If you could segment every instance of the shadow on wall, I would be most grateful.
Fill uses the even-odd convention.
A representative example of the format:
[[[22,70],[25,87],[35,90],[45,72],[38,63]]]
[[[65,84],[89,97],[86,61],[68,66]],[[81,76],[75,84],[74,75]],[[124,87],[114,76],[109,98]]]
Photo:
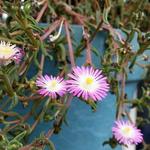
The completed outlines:
[[[147,79],[144,81],[140,81],[138,85],[138,98],[139,98],[141,97],[143,93],[143,89],[146,90],[148,90],[148,86],[150,85],[150,70],[147,75]],[[150,123],[146,123],[142,125],[139,127],[141,129],[144,136],[144,139],[145,143],[149,145],[150,143]],[[139,110],[138,113],[138,117],[141,117],[150,121],[150,117],[148,109],[146,107],[142,107],[142,111]],[[141,150],[143,147],[143,145],[141,144],[137,146],[137,150]],[[150,105],[150,101],[147,101],[147,105]],[[148,146],[146,150],[150,150],[150,145],[149,147]],[[148,93],[149,94],[150,96],[150,93]]]

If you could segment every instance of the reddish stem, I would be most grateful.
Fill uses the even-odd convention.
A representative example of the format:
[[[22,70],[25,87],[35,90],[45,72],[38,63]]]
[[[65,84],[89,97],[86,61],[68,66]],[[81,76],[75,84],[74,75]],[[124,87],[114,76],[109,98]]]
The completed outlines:
[[[43,97],[39,95],[35,95],[26,97],[22,96],[18,96],[20,101],[24,102],[28,101],[39,100],[37,99],[42,99]]]
[[[31,113],[32,112],[28,112],[25,116],[21,117],[24,119],[20,120],[21,119],[9,121],[8,120],[9,124],[18,124],[22,121],[25,121],[30,117]]]
[[[44,13],[48,6],[48,2],[45,2],[44,6],[42,8],[38,14],[37,18],[36,19],[36,20],[38,23],[41,19]]]
[[[57,26],[58,28],[60,24],[62,20],[63,19],[58,19],[60,20],[57,20],[53,23],[52,23],[50,27],[49,26],[47,30],[41,37],[42,42],[44,40],[55,30],[56,30]]]
[[[26,114],[26,115],[22,117],[24,119],[22,120],[15,120],[8,122],[11,124],[15,124],[7,128],[6,132],[7,130],[7,132],[18,126],[18,124],[22,122],[22,121],[26,121],[30,116],[31,115],[31,111]]]
[[[91,45],[88,32],[87,29],[84,29],[84,37],[86,44],[86,64],[88,65],[92,65],[91,51]]]
[[[73,95],[69,95],[69,96],[66,103],[66,109],[69,108],[70,105],[73,97]],[[45,136],[46,138],[50,138],[52,136],[54,132],[54,127],[53,129],[49,129],[46,135]],[[55,121],[59,124],[60,120],[61,122],[62,117],[61,117],[59,118],[57,118],[59,119]]]
[[[128,118],[130,122],[130,123],[134,124],[134,122],[133,122],[131,117],[128,111],[126,109],[125,111],[126,115]]]
[[[69,25],[67,21],[65,19],[65,23],[64,21],[65,28],[67,39],[69,51],[70,59],[72,67],[75,67],[74,54],[74,50],[73,50],[71,38],[69,30]]]
[[[66,103],[66,107],[69,108],[70,105],[73,98],[73,95],[70,94],[68,98]]]
[[[39,65],[40,69],[38,73],[38,76],[42,75],[44,65],[45,59],[45,58],[44,54],[41,55],[40,66]]]
[[[35,121],[32,125],[31,128],[31,132],[35,129],[38,124],[40,120],[40,118],[39,118],[36,120]]]
[[[53,129],[49,129],[46,135],[45,136],[46,138],[50,138],[52,135],[54,131],[54,127]]]

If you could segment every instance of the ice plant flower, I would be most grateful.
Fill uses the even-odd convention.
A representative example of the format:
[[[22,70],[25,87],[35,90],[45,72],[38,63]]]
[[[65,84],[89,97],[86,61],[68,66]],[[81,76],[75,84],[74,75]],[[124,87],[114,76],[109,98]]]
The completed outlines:
[[[6,65],[12,62],[13,60],[15,63],[19,63],[21,58],[23,54],[20,48],[16,47],[16,45],[13,45],[9,43],[4,42],[6,41],[1,41],[0,44],[0,64]]]
[[[109,85],[107,82],[107,78],[103,75],[101,70],[95,69],[92,67],[84,66],[80,67],[76,66],[78,67],[74,67],[72,73],[68,74],[69,80],[68,78],[67,85],[67,90],[75,96],[83,98],[84,100],[88,100],[91,99],[95,101],[97,101],[101,100],[106,96],[108,91],[109,91]]]
[[[37,86],[41,88],[38,91],[39,94],[44,96],[48,96],[52,98],[52,99],[56,99],[58,95],[59,96],[63,96],[66,92],[66,84],[64,80],[62,79],[64,78],[58,77],[54,77],[51,75],[52,76],[45,75],[43,76],[41,76],[37,78],[36,83]]]
[[[116,121],[114,127],[112,129],[113,134],[116,140],[121,144],[128,145],[134,144],[138,145],[137,144],[142,142],[143,140],[143,135],[139,129],[137,129],[137,127],[133,124],[128,121],[118,120],[120,121]]]

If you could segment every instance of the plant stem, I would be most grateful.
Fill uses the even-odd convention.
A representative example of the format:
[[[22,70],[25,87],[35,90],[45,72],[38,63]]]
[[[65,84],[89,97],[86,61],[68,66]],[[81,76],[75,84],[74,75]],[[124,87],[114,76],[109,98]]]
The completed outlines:
[[[92,42],[95,37],[97,33],[97,31],[98,33],[102,25],[103,21],[102,19],[97,26],[94,32],[91,36],[90,38],[90,42]]]
[[[27,71],[29,68],[31,64],[32,58],[33,60],[34,55],[33,54],[28,58],[27,59],[27,60],[23,62],[20,66],[18,70],[19,76],[23,75],[26,71],[27,73]],[[23,76],[22,79],[24,79]]]
[[[63,111],[64,113],[66,109],[67,110],[69,107],[71,103],[73,96],[74,95],[69,95],[67,100],[66,103],[66,107],[64,111]],[[54,132],[55,129],[53,128],[54,129],[49,129],[47,133],[46,135],[45,133],[46,138],[50,138]],[[62,119],[64,114],[61,114],[61,118],[60,116],[58,119],[54,122],[58,124],[60,123]]]
[[[100,28],[101,28],[103,21],[101,20],[96,28],[94,32],[91,36],[89,42],[91,43],[95,37],[97,33],[97,31],[98,33]],[[82,52],[82,50],[86,48],[86,42],[84,41],[82,46],[81,47],[78,51],[78,52]]]
[[[16,16],[14,17],[15,19],[18,23],[23,29],[27,35],[30,41],[34,45],[34,47],[37,47],[37,43],[35,39],[31,29],[28,29],[28,23],[27,23],[27,20],[23,20],[22,17],[20,15],[18,17]],[[19,14],[19,13],[18,13]],[[19,19],[20,18],[20,19]],[[21,19],[22,19],[22,20]]]
[[[31,45],[20,41],[12,40],[14,39],[9,39],[4,37],[0,37],[0,40],[5,41],[6,41],[20,45],[26,46],[24,45],[26,45],[30,47],[34,47]]]
[[[110,7],[111,5],[111,4],[110,0],[105,0],[105,4],[106,8]]]
[[[126,109],[125,111],[126,115],[131,123],[133,124],[133,122],[129,113]]]
[[[86,46],[86,64],[88,65],[92,65],[91,51],[91,46],[89,36],[87,29],[83,28],[83,35],[85,40]]]
[[[58,19],[60,20],[57,20],[50,25],[50,28],[49,26],[47,30],[41,37],[42,42],[44,40],[55,30],[56,30],[57,26],[58,28],[60,24],[62,20],[63,19]]]
[[[31,128],[30,133],[33,131],[39,122],[41,118],[42,118],[46,111],[49,103],[51,99],[49,99],[51,98],[47,99],[47,101],[46,101],[40,114],[33,124]]]
[[[69,51],[70,59],[72,67],[76,67],[75,66],[74,53],[72,45],[71,38],[69,30],[69,25],[67,21],[65,19],[64,26],[65,24],[65,28],[67,39]]]
[[[38,73],[38,76],[42,75],[44,64],[45,59],[45,55],[43,54],[41,55],[40,66],[39,65],[40,69]]]
[[[33,96],[27,96],[29,97],[18,96],[19,100],[23,102],[32,101],[40,99],[42,99],[44,97],[37,95]]]
[[[54,127],[53,129],[49,129],[46,135],[45,134],[46,138],[50,138],[54,132]]]
[[[14,91],[11,85],[9,78],[7,74],[4,74],[3,76],[4,82],[7,88],[7,92],[10,97],[13,97],[14,95]]]
[[[125,89],[125,85],[126,77],[124,70],[124,68],[122,74],[121,88],[121,92],[119,100],[118,109],[117,120],[121,119],[121,117],[123,113],[124,109],[123,111],[124,103],[124,96],[125,92],[124,94]]]
[[[36,19],[36,20],[38,23],[41,19],[48,6],[48,2],[46,1],[44,5],[38,14],[37,18]]]

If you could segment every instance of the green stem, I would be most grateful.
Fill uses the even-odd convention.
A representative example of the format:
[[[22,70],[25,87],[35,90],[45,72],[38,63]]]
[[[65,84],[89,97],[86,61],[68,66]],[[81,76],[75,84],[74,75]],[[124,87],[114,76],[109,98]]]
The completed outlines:
[[[122,102],[129,104],[136,104],[140,102],[140,100],[136,99],[134,100],[125,100]]]
[[[3,76],[4,82],[7,88],[7,92],[10,97],[13,97],[14,96],[14,92],[9,79],[8,75],[4,74]]]
[[[12,39],[10,39],[3,37],[0,36],[0,40],[2,41],[6,41],[12,43],[24,46],[27,46],[33,49],[34,48],[33,45],[32,45],[28,43],[26,43]]]
[[[37,47],[37,42],[36,42],[33,34],[31,29],[28,29],[28,23],[27,23],[27,20],[23,20],[24,18],[22,19],[22,17],[20,16],[18,17],[15,16],[14,18],[15,18],[15,19],[19,24],[25,32],[26,33],[31,43],[32,43],[35,47]],[[18,19],[20,17],[20,19]],[[21,19],[22,19],[22,20]]]
[[[118,112],[117,116],[117,120],[120,119],[121,119],[124,109],[124,101],[125,87],[125,83],[126,79],[125,72],[124,67],[122,71],[122,75],[121,88],[120,94],[118,107],[118,111],[117,114]]]
[[[42,117],[43,119],[43,117],[47,110],[48,106],[49,103],[51,99],[50,98],[48,99],[47,100],[44,105],[42,110],[38,117],[33,124],[31,128],[30,133],[32,133],[35,128],[40,121]]]

